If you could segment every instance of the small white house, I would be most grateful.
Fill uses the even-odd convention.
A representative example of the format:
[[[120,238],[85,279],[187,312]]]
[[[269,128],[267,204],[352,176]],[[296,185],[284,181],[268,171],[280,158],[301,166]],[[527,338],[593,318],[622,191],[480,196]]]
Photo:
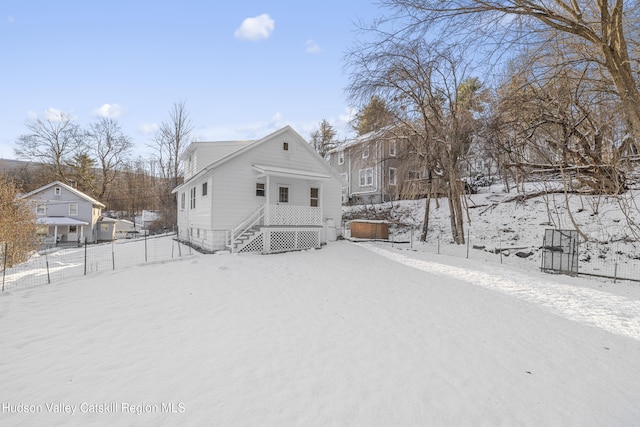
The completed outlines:
[[[209,252],[224,250],[269,253],[318,247],[325,242],[336,239],[341,221],[341,177],[291,126],[287,126],[261,139],[249,141],[193,142],[185,151],[182,158],[185,169],[185,182],[172,191],[176,194],[178,207],[177,218],[179,239]]]

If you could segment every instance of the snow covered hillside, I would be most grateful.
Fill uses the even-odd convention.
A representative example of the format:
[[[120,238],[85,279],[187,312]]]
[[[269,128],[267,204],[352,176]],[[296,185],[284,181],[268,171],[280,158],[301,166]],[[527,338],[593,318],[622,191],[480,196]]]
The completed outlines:
[[[527,198],[525,194],[535,194],[561,188],[559,183],[526,183],[525,193],[505,192],[503,186],[480,187],[478,193],[467,196],[469,218],[465,218],[465,233],[471,249],[452,243],[447,199],[431,200],[428,238],[425,243],[419,241],[425,206],[425,200],[401,201],[376,205],[358,205],[345,208],[345,219],[364,218],[389,220],[392,224],[390,239],[401,242],[413,240],[412,249],[422,251],[508,264],[532,271],[539,270],[541,265],[541,248],[546,229],[579,229],[589,240],[582,238],[579,250],[579,268],[581,272],[613,277],[624,277],[640,281],[640,237],[638,233],[640,222],[640,189],[634,189],[619,197],[593,196],[568,194],[570,212],[566,207],[564,193],[553,193]],[[515,259],[514,254],[519,251],[532,253],[526,260]],[[349,235],[348,224],[343,224],[343,234]],[[636,223],[636,228],[629,227],[629,223]],[[395,245],[410,248],[406,245]]]
[[[339,241],[317,250],[275,255],[197,254],[173,261],[145,264],[0,294],[0,425],[92,426],[96,425],[337,426],[637,426],[640,418],[640,287],[630,283],[608,283],[522,270],[507,264],[408,250],[388,245]]]

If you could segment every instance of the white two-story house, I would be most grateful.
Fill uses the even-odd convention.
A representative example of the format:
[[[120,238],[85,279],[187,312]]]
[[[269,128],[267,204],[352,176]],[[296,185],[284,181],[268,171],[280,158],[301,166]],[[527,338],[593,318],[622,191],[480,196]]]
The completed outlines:
[[[302,137],[290,127],[287,126],[261,139],[246,141],[193,142],[185,151],[182,157],[185,173],[185,182],[173,190],[177,198],[177,218],[179,239],[208,252],[221,251],[270,253],[319,247],[323,243],[336,239],[341,221],[341,181],[339,173],[324,161]]]

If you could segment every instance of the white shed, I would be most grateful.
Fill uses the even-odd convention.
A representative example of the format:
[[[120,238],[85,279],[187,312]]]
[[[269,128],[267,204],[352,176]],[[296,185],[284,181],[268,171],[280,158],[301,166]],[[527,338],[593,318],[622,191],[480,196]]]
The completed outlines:
[[[177,198],[178,208],[177,217],[179,238],[206,251],[259,252],[267,253],[318,247],[329,239],[335,239],[341,222],[341,176],[291,127],[287,126],[261,139],[252,141],[193,142],[186,150],[182,158],[185,166],[185,182],[173,190]]]

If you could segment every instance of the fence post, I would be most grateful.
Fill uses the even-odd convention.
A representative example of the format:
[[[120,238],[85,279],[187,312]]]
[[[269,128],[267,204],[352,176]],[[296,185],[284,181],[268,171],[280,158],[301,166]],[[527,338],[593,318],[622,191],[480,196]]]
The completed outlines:
[[[84,248],[84,274],[86,277],[87,273],[87,237],[85,237]]]
[[[7,258],[8,244],[9,243],[5,242],[5,245],[3,257],[3,275],[2,292],[4,292],[5,287],[6,267],[7,262],[6,260]]]
[[[467,233],[467,240],[466,255],[467,260],[469,258],[469,254],[470,236],[470,226],[468,226]]]
[[[414,230],[412,227],[410,230],[410,249],[413,250],[413,242],[414,234]]]
[[[46,251],[45,253],[46,266],[47,272],[47,276],[48,284],[52,283],[51,282],[50,277],[50,272],[48,258],[48,254]]]

